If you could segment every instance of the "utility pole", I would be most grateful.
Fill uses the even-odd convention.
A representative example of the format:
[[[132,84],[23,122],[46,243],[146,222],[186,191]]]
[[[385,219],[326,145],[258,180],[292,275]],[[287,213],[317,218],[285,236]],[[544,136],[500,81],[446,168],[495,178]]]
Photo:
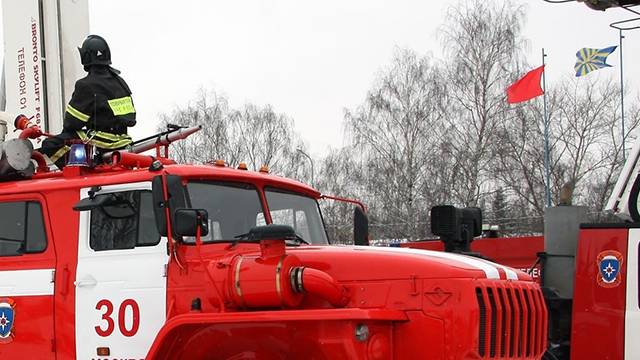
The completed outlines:
[[[550,179],[550,167],[549,144],[549,130],[548,132],[549,122],[547,108],[546,85],[546,78],[544,70],[543,73],[543,93],[544,115],[544,156],[545,178],[545,188],[546,206],[549,207],[551,206]],[[542,63],[545,67],[545,59],[546,55],[542,47]]]
[[[620,81],[621,103],[621,118],[622,140],[621,142],[622,146],[622,158],[624,162],[626,160],[625,147],[625,129],[624,106],[624,87],[623,64],[623,40],[624,38],[622,29],[619,29],[619,39],[620,61]]]

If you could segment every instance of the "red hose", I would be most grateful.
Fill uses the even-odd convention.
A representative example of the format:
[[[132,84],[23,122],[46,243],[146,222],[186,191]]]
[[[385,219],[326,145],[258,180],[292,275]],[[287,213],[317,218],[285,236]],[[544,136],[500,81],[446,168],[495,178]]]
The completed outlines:
[[[111,156],[111,160],[113,165],[120,165],[126,167],[134,167],[143,168],[150,167],[152,163],[156,160],[160,161],[164,165],[176,164],[175,162],[169,159],[163,158],[155,158],[151,156],[147,155],[133,153],[125,151],[114,151]]]
[[[326,272],[311,268],[304,268],[302,275],[302,286],[305,292],[316,295],[327,301],[335,307],[344,307],[349,301],[349,297],[346,288],[337,283],[337,281]]]
[[[46,161],[44,157],[41,153],[37,151],[33,151],[31,155],[31,159],[35,160],[37,164],[37,172],[40,173],[48,172],[49,171],[49,167],[47,166]]]
[[[20,136],[19,134],[19,139],[35,139],[43,135],[42,131],[41,130],[38,126],[31,126],[21,131]]]

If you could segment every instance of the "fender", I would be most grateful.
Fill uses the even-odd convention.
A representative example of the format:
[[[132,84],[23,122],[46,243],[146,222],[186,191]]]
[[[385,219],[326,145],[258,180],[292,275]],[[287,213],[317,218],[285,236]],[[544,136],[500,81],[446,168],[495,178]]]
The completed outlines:
[[[218,346],[222,342],[212,342],[210,336],[207,344],[198,343],[198,349],[189,348],[191,339],[198,338],[198,334],[210,334],[218,329],[223,330],[230,327],[241,327],[256,328],[269,323],[274,323],[284,327],[287,323],[298,322],[315,322],[320,325],[328,322],[349,324],[363,322],[388,323],[409,321],[404,311],[380,309],[303,309],[301,310],[263,311],[249,312],[207,313],[191,313],[176,316],[168,320],[158,333],[149,352],[146,357],[147,360],[175,359],[177,353],[186,359],[191,357],[192,351],[203,353]]]

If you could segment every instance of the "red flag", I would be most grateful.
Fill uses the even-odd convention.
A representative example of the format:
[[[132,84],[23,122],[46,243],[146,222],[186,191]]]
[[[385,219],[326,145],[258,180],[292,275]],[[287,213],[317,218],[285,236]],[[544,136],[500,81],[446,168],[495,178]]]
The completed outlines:
[[[530,71],[523,77],[508,87],[506,91],[507,95],[507,101],[511,104],[526,101],[543,94],[544,92],[540,85],[540,80],[544,69],[544,65]]]

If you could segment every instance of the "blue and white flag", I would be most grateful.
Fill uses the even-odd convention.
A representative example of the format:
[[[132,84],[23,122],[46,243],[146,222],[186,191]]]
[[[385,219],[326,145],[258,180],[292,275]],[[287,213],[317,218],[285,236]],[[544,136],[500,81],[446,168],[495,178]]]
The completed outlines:
[[[576,77],[584,76],[585,75],[592,71],[612,66],[606,63],[607,58],[618,46],[612,46],[603,49],[585,48],[580,49],[576,54],[577,60],[574,68],[576,72]]]

